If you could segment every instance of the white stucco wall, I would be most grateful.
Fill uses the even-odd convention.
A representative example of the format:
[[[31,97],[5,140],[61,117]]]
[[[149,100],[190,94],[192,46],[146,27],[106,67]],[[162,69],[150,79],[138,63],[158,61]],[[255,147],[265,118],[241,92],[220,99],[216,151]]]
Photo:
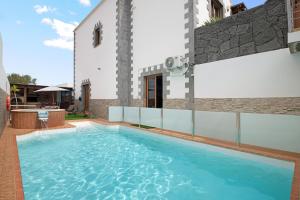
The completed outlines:
[[[185,28],[185,24],[187,20],[184,19],[184,14],[186,11],[183,6],[188,0],[163,0],[165,1],[157,0],[133,0],[133,80],[133,92],[132,94],[134,98],[138,98],[138,77],[143,68],[164,63],[167,57],[184,55],[188,52],[185,48],[185,43],[188,41],[183,37],[187,31]],[[184,90],[178,90],[174,92],[172,87],[168,98],[184,98]],[[176,85],[180,85],[180,88],[184,87],[184,80],[180,83],[176,83]]]
[[[273,51],[246,56],[198,65],[195,68],[194,74],[195,76],[195,98],[253,98],[276,97],[300,97],[300,54],[290,54],[289,49],[282,49]]]
[[[91,83],[91,99],[117,99],[116,90],[116,40],[116,0],[103,0],[99,7],[98,5],[93,13],[80,25],[75,32],[76,33],[75,44],[75,61],[76,65],[75,72],[75,87],[76,99],[81,95],[81,85],[83,80],[89,79]],[[93,34],[94,26],[100,21],[102,24],[102,40],[100,45],[95,48],[93,46]],[[96,69],[101,67],[101,70]]]
[[[7,78],[7,75],[4,69],[3,62],[3,44],[1,34],[0,32],[0,88],[8,94],[10,93],[10,85]]]
[[[204,23],[210,19],[210,15],[208,7],[208,1],[206,0],[199,0],[198,3],[197,7],[198,11],[197,18],[198,18],[198,22],[197,27],[199,27],[203,25]],[[231,9],[230,9],[232,4],[231,0],[218,0],[223,4],[224,12],[224,16],[227,17],[231,15]]]
[[[198,0],[198,4],[197,6],[198,10],[198,14],[197,16],[199,24],[196,26],[198,27],[202,26],[204,23],[210,19],[210,16],[208,8],[208,1],[206,0],[200,0],[199,2]]]

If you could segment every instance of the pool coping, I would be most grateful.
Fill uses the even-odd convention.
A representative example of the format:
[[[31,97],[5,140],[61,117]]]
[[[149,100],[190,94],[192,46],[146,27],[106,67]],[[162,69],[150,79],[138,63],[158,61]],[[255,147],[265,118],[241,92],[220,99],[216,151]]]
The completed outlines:
[[[133,126],[128,123],[120,122],[109,122],[104,119],[86,119],[82,120],[74,120],[66,121],[66,125],[62,127],[52,128],[52,129],[72,128],[75,127],[67,122],[93,122],[104,125],[117,125],[129,127],[131,128],[162,135],[178,138],[186,140],[215,146],[238,151],[259,155],[282,160],[291,161],[295,163],[294,176],[292,185],[291,200],[300,200],[300,154],[277,150],[242,144],[240,145],[230,142],[213,139],[200,136],[194,136],[179,132],[160,129],[156,128],[150,129],[146,129]],[[38,130],[32,129],[13,129],[7,125],[4,130],[3,134],[0,137],[0,199],[20,200],[24,200],[24,194],[22,182],[20,163],[18,153],[17,140],[17,136],[29,134]]]

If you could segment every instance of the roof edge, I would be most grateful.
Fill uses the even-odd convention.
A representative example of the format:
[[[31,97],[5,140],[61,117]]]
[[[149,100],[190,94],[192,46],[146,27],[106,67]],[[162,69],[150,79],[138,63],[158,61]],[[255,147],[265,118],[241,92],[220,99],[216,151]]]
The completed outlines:
[[[92,9],[88,14],[79,24],[73,31],[74,32],[79,28],[80,28],[81,25],[86,21],[87,21],[87,20],[100,6],[106,1],[108,0],[102,0],[95,6],[96,7]]]

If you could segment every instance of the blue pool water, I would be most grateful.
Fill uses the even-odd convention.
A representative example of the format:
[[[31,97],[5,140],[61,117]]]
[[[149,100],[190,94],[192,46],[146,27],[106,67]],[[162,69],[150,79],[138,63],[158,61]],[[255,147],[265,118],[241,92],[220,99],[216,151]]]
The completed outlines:
[[[18,137],[18,146],[21,165],[22,180],[26,199],[43,199],[47,200],[54,199],[85,199],[89,200],[98,199],[173,199],[186,200],[190,199],[217,200],[269,200],[273,199],[286,200],[290,198],[294,164],[292,163],[229,150],[212,146],[185,141],[178,139],[162,136],[124,127],[114,127],[95,125],[85,125],[71,131],[55,131],[58,133],[47,133],[28,136]]]

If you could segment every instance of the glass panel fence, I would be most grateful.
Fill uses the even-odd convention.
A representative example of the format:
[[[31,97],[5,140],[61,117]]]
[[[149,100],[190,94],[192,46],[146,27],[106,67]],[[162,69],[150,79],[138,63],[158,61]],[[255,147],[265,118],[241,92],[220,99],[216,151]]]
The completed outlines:
[[[300,147],[299,143],[300,139],[300,116],[267,114],[255,114],[243,113],[239,114],[235,113],[221,112],[195,111],[194,126],[193,123],[193,112],[190,110],[164,109],[161,113],[161,109],[151,108],[128,107],[124,107],[124,114],[122,107],[114,106],[109,108],[109,121],[122,121],[134,124],[138,124],[170,130],[186,133],[198,135],[232,142],[236,142],[269,148],[295,152],[300,153]],[[238,124],[240,124],[240,128],[238,128]]]
[[[115,106],[117,107],[111,106],[113,107],[109,107],[109,121],[112,122],[119,122],[123,121],[123,107],[119,107]]]
[[[203,136],[232,142],[236,142],[237,141],[238,131],[236,123],[236,113],[216,112],[196,111],[195,114],[195,135]]]
[[[161,110],[162,109],[150,108],[141,108],[141,124],[153,127],[162,128]]]
[[[288,151],[296,152],[300,153],[300,116],[285,115],[265,114],[241,114],[241,143],[247,144],[270,148],[283,150]]]
[[[134,124],[139,124],[139,107],[124,107],[124,122],[126,122]]]
[[[181,132],[193,134],[193,128],[192,111],[190,110],[183,110],[167,109],[163,109],[163,129],[166,129]]]

